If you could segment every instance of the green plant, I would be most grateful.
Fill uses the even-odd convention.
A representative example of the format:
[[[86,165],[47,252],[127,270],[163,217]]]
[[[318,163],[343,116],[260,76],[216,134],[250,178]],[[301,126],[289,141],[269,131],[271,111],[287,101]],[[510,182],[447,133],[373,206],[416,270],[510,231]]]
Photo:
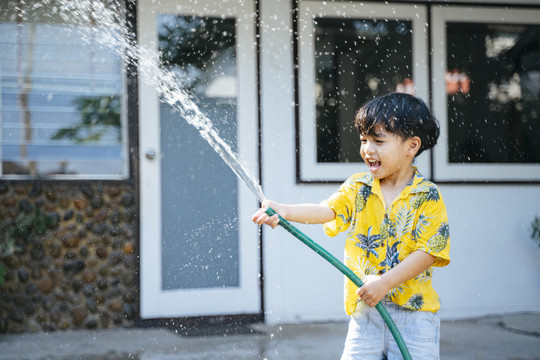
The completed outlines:
[[[531,224],[531,239],[534,241],[540,246],[540,220],[538,216],[535,216],[535,218]]]
[[[0,223],[0,258],[10,255],[22,250],[27,244],[29,239],[32,234],[39,235],[43,235],[48,227],[52,224],[53,220],[48,216],[44,214],[37,205],[32,213],[20,212],[14,219],[10,219]],[[7,269],[0,264],[0,286],[4,281],[4,276],[7,271]]]
[[[0,285],[2,285],[4,281],[4,277],[7,271],[7,269],[0,264]]]
[[[96,96],[78,97],[73,101],[81,115],[81,122],[71,127],[61,128],[52,136],[51,140],[58,140],[67,139],[79,144],[86,143],[99,143],[104,137],[113,130],[116,140],[121,141],[121,118],[120,114],[121,110],[121,98],[117,95],[107,95],[105,96]]]

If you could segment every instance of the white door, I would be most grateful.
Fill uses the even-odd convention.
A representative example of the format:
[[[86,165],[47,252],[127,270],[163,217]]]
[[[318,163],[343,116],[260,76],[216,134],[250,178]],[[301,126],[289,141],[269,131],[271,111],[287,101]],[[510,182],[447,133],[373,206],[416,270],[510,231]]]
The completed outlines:
[[[258,229],[249,220],[251,212],[257,207],[258,200],[234,174],[192,126],[167,104],[160,101],[157,89],[142,74],[139,86],[140,136],[141,248],[141,315],[142,319],[231,314],[257,314],[261,311],[259,270]],[[138,2],[138,26],[139,42],[145,57],[145,49],[160,49],[161,65],[181,75],[185,87],[198,98],[195,102],[234,151],[238,152],[253,174],[257,168],[257,102],[255,20],[254,4],[246,1],[181,1],[165,0],[158,2],[147,0]]]

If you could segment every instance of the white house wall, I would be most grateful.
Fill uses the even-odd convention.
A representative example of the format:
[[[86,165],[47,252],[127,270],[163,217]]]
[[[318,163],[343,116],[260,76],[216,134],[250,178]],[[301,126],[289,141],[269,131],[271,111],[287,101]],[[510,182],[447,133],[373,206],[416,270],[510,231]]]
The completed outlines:
[[[435,286],[443,301],[442,316],[449,318],[457,318],[504,312],[540,311],[540,249],[530,238],[530,227],[535,215],[539,215],[540,185],[442,185],[441,189],[448,209],[451,229],[451,264],[435,273]]]
[[[540,185],[440,185],[447,205],[451,224],[452,262],[448,267],[435,270],[435,286],[443,302],[442,318],[460,318],[495,313],[522,311],[540,311],[540,249],[530,240],[530,225],[535,215],[540,215]],[[296,184],[294,86],[291,4],[289,0],[264,1],[260,2],[261,34],[260,74],[261,78],[262,183],[266,197],[280,202],[319,202],[335,190],[337,185]],[[343,275],[280,227],[274,230],[265,227],[263,231],[264,299],[266,321],[271,324],[304,321],[344,320],[343,299]],[[300,226],[301,230],[339,258],[343,259],[344,237],[329,238],[324,235],[321,226]]]

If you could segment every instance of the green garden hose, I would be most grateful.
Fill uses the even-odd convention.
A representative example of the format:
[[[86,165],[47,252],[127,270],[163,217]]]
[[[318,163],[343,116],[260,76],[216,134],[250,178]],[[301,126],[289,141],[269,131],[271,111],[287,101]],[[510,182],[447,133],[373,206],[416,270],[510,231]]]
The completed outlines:
[[[359,287],[363,286],[364,284],[360,278],[351,270],[330,253],[312,240],[289,222],[278,215],[279,217],[279,225],[281,226],[306,245],[326,260],[350,279],[353,283]],[[405,360],[412,360],[411,356],[405,343],[397,327],[388,313],[385,307],[379,302],[375,307],[383,318],[393,336],[404,359]],[[266,213],[270,216],[277,214],[273,209],[267,208]]]

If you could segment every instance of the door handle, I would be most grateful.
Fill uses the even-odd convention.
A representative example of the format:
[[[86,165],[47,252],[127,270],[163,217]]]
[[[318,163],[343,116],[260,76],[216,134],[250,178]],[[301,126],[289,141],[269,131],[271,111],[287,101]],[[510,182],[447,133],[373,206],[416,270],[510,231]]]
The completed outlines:
[[[154,160],[156,156],[156,154],[155,150],[151,149],[149,149],[148,151],[147,149],[145,156],[146,154],[147,159],[152,160]]]

